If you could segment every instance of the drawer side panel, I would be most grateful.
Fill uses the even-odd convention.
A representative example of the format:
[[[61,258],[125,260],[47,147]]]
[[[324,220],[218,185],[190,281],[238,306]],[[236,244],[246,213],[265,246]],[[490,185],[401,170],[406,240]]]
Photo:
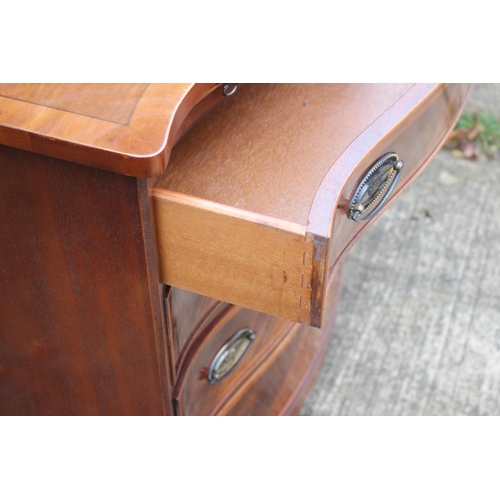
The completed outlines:
[[[298,225],[286,224],[282,227],[273,224],[273,219],[264,218],[260,221],[248,220],[242,216],[242,210],[231,216],[231,210],[219,211],[219,206],[211,203],[212,209],[191,202],[190,197],[155,190],[153,194],[155,215],[157,226],[161,280],[166,284],[293,321],[309,324],[311,316],[313,262],[315,257],[314,242],[305,238],[305,229]]]

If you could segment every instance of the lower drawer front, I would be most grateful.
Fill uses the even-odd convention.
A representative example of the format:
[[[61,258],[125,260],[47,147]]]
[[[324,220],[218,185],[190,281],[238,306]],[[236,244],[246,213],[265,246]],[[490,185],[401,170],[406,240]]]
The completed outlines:
[[[309,331],[312,329],[297,325],[287,336],[273,354],[268,361],[236,395],[220,408],[217,414],[239,416],[249,415],[268,416],[288,414],[289,410],[294,407],[309,379],[313,375],[324,346],[325,348],[332,333],[332,329]]]
[[[188,352],[183,358],[173,396],[178,402],[178,407],[180,415],[209,415],[217,412],[217,408],[228,398],[284,337],[293,326],[290,322],[236,306],[220,307],[221,314],[212,321],[204,331],[199,332],[190,344]],[[213,377],[210,369],[214,360],[221,351],[229,352],[232,348],[231,341],[240,332],[252,332],[255,336],[254,340],[248,340],[239,352],[228,354],[234,356],[234,368],[220,381]]]
[[[179,415],[221,415],[230,414],[241,415],[286,414],[291,408],[300,407],[300,399],[309,385],[333,331],[334,315],[340,292],[341,277],[338,273],[328,293],[326,325],[320,330],[234,306],[218,307],[219,316],[213,318],[205,329],[197,333],[189,345],[186,354],[183,358],[174,392]],[[246,328],[257,334],[235,368],[217,383],[210,383],[212,363],[226,346],[231,347],[231,339]]]

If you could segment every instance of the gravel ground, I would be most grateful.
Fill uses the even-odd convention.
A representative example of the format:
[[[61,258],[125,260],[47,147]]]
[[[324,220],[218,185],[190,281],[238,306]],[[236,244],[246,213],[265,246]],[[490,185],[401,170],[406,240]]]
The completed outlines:
[[[346,260],[344,279],[345,286],[336,321],[335,333],[321,374],[302,411],[302,415],[500,415],[500,409],[500,222],[500,157],[493,160],[482,157],[476,162],[455,157],[448,151],[442,150],[417,180],[386,212],[359,241]],[[468,105],[468,109],[482,109],[500,117],[500,84],[476,84]]]

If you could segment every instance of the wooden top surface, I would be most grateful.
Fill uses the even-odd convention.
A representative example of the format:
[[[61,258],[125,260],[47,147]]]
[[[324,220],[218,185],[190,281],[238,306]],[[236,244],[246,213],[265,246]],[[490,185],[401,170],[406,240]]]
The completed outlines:
[[[183,121],[196,104],[218,87],[217,84],[178,84],[0,84],[0,144],[133,176],[148,177],[160,174],[167,164],[171,148]]]

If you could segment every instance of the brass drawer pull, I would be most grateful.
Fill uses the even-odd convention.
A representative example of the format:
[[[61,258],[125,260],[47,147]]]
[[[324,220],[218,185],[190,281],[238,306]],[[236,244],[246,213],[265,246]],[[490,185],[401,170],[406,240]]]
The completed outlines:
[[[233,83],[233,84],[225,84],[223,88],[223,94],[225,97],[229,97],[233,95],[236,91],[238,87],[238,85],[237,83]]]
[[[399,179],[402,169],[404,165],[404,161],[400,160],[395,152],[390,152],[381,157],[368,172],[358,186],[351,201],[348,213],[348,217],[357,222],[363,222],[368,220],[379,212],[383,207],[390,196]],[[380,198],[378,204],[371,210],[371,209]],[[366,214],[364,217],[359,217]]]
[[[217,384],[232,372],[243,358],[248,351],[257,333],[248,328],[245,328],[240,330],[228,340],[216,354],[211,364],[208,372],[207,379],[210,384]]]

